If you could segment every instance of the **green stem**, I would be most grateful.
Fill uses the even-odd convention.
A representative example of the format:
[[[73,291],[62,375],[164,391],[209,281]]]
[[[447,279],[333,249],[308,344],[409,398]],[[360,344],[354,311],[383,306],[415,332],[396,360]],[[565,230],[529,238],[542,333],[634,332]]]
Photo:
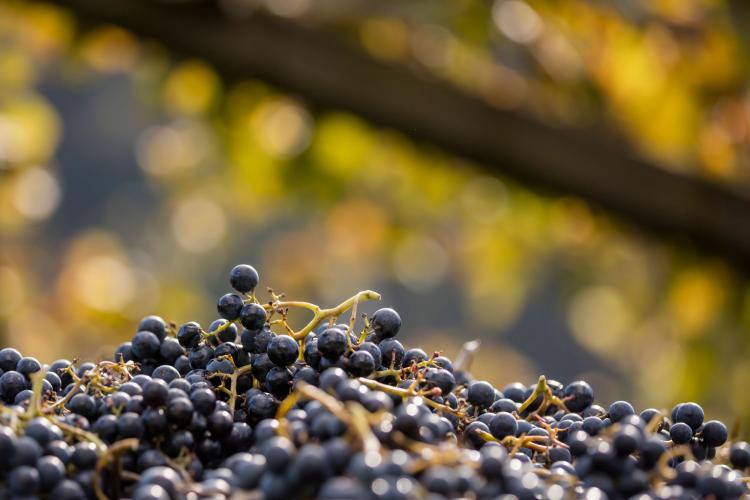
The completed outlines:
[[[308,334],[325,319],[330,318],[337,317],[363,300],[380,300],[381,296],[376,292],[368,290],[359,292],[335,307],[327,309],[321,309],[317,306],[307,303],[281,302],[278,304],[303,304],[314,313],[313,319],[304,327],[293,335],[294,339],[299,341]]]
[[[535,413],[543,414],[547,407],[551,404],[562,410],[567,410],[562,400],[552,394],[552,392],[547,383],[546,377],[541,375],[537,384],[532,393],[522,404],[517,411],[520,414],[527,410],[540,395],[543,397],[542,403]]]
[[[227,329],[232,325],[236,323],[237,321],[238,320],[233,320],[231,321],[227,321],[220,326],[215,329],[211,331],[205,332],[207,331],[203,331],[204,337],[212,337],[217,335]]]
[[[377,390],[401,397],[421,397],[423,395],[416,391],[414,383],[408,388],[400,388],[381,383],[377,381],[361,377],[358,381],[371,389]],[[460,418],[464,417],[465,413],[459,410],[456,410],[444,404],[438,403],[427,397],[423,397],[423,401],[429,406],[438,410],[441,411],[453,414]]]
[[[26,413],[26,418],[31,419],[41,414],[42,408],[41,404],[42,400],[42,396],[43,382],[45,378],[45,373],[43,369],[42,371],[31,374],[32,386],[32,393]]]
[[[243,374],[251,372],[253,366],[247,365],[236,369],[232,374],[229,374],[218,372],[210,374],[209,377],[219,377],[230,380],[230,388],[226,389],[224,383],[216,389],[222,389],[225,393],[229,394],[229,399],[227,403],[233,413],[234,413],[236,401],[238,396],[237,389],[238,378]]]
[[[47,416],[49,421],[64,431],[69,433],[77,437],[82,440],[87,440],[95,444],[101,453],[108,448],[102,440],[95,434],[83,430],[71,425],[65,423],[51,416]]]
[[[100,455],[95,468],[94,484],[93,484],[95,495],[98,500],[109,500],[102,488],[100,479],[105,468],[109,463],[111,459],[115,458],[125,451],[134,450],[139,446],[139,440],[134,438],[126,439],[114,443]]]
[[[545,375],[540,375],[538,382],[530,396],[524,401],[517,411],[520,414],[530,407],[537,398],[538,396],[543,395],[547,392],[548,388]]]
[[[375,379],[386,376],[399,376],[403,375],[412,370],[411,366],[408,367],[387,369],[374,372],[367,377],[371,379]],[[430,359],[416,364],[417,368],[422,368],[436,365],[433,359]]]

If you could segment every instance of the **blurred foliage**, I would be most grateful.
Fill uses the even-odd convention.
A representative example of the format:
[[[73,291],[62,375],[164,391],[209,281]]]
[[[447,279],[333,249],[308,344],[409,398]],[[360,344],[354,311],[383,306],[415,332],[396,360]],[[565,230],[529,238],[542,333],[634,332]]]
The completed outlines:
[[[668,168],[750,188],[750,105],[748,101],[747,32],[748,19],[731,10],[729,0],[612,0],[604,1],[500,0],[488,1],[466,0],[438,3],[426,1],[408,2],[388,1],[370,2],[294,0],[224,0],[220,2],[230,15],[246,15],[249,9],[264,8],[275,14],[339,31],[379,59],[407,64],[419,71],[453,83],[502,109],[523,109],[545,121],[564,126],[588,126],[606,121],[623,133],[641,152]]]
[[[698,398],[720,416],[750,417],[750,394],[743,388],[750,374],[750,285],[724,261],[648,237],[574,198],[538,193],[509,180],[485,176],[477,165],[338,112],[313,113],[299,100],[253,80],[226,87],[208,64],[195,60],[179,60],[113,26],[79,32],[70,13],[42,3],[0,3],[0,322],[3,341],[46,360],[62,356],[103,354],[130,335],[137,318],[155,312],[175,321],[212,319],[215,295],[226,288],[224,272],[235,262],[251,262],[260,269],[263,283],[294,296],[331,304],[361,288],[380,289],[388,302],[401,303],[410,341],[455,355],[463,341],[479,336],[486,342],[476,361],[476,374],[496,382],[533,381],[538,371],[586,376],[604,400],[627,396],[644,405],[667,405],[679,399]],[[578,123],[599,101],[648,152],[689,165],[692,157],[705,159],[704,141],[719,140],[729,160],[720,167],[698,162],[707,174],[741,180],[743,135],[727,135],[726,126],[745,120],[743,98],[729,93],[705,107],[705,94],[732,88],[742,72],[724,6],[719,2],[659,2],[633,10],[649,14],[637,23],[604,2],[523,2],[508,0],[493,5],[463,1],[425,13],[436,19],[418,26],[417,9],[401,18],[390,12],[408,8],[388,2],[355,26],[362,42],[376,56],[390,59],[415,58],[438,74],[481,92],[495,105],[529,106],[546,119]],[[71,203],[55,152],[65,133],[61,114],[40,89],[47,80],[69,87],[95,86],[114,78],[126,78],[149,121],[132,144],[131,180],[152,195],[153,205],[145,204],[124,186],[102,207],[82,207],[100,211],[97,223],[75,225],[56,238],[59,208]],[[564,285],[554,290],[563,315],[540,318],[555,327],[534,346],[511,340],[527,307],[549,284],[551,269]],[[568,335],[552,354],[554,364],[536,364],[557,333]],[[298,0],[278,14],[299,15],[314,4]],[[594,361],[571,367],[569,354],[580,349]],[[119,120],[104,108],[96,128]],[[528,71],[502,66],[503,53]]]

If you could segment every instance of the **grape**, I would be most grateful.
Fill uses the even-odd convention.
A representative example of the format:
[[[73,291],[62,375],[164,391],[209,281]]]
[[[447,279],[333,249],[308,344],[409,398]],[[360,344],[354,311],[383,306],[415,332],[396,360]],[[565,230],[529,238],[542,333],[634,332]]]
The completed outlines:
[[[28,378],[32,374],[41,371],[42,367],[38,360],[32,357],[24,357],[18,361],[16,367],[16,371],[20,373]]]
[[[417,348],[413,348],[406,351],[403,358],[402,363],[402,367],[407,368],[411,367],[413,363],[418,364],[427,360],[429,356],[421,349]]]
[[[142,391],[143,403],[149,406],[156,407],[166,405],[169,388],[167,383],[163,380],[159,379],[153,379],[144,384]]]
[[[70,461],[76,468],[80,470],[93,469],[98,461],[96,445],[90,442],[81,442],[74,445]],[[120,425],[121,420],[118,420],[118,429]]]
[[[90,419],[94,419],[96,412],[96,402],[94,398],[86,394],[79,393],[74,395],[66,405],[69,410],[74,413]]]
[[[0,349],[0,396],[3,409],[0,426],[0,498],[39,497],[61,499],[95,498],[94,480],[108,498],[158,499],[203,497],[220,498],[563,498],[739,498],[749,493],[745,477],[750,466],[750,444],[738,441],[728,443],[728,428],[719,420],[704,421],[704,410],[694,402],[678,403],[667,418],[654,408],[637,412],[631,403],[618,400],[605,409],[595,402],[593,388],[583,379],[565,384],[541,377],[536,384],[511,383],[500,388],[487,381],[474,380],[467,366],[455,366],[449,357],[417,347],[406,349],[395,337],[401,332],[401,317],[392,308],[379,309],[356,331],[341,317],[355,300],[345,302],[331,314],[294,333],[286,322],[284,298],[262,304],[252,295],[259,281],[256,270],[243,264],[230,272],[230,284],[236,290],[217,299],[219,317],[204,332],[197,322],[182,323],[177,332],[159,316],[148,316],[139,321],[134,338],[117,346],[112,362],[80,363],[58,360],[47,367],[11,348]],[[693,457],[681,456],[689,447]]]
[[[197,346],[200,341],[202,332],[199,324],[195,322],[189,322],[182,325],[179,329],[177,335],[177,339],[182,346],[186,348],[193,348]]]
[[[257,271],[251,266],[245,264],[241,264],[234,267],[230,272],[230,285],[236,290],[242,293],[248,293],[253,291],[256,287],[259,281],[259,276]]]
[[[227,326],[224,326],[229,322],[225,319],[221,318],[214,321],[209,325],[208,332],[214,332],[222,328],[218,333],[216,338],[211,338],[210,340],[217,343],[222,342],[235,342],[238,334],[238,330],[235,323],[231,323]]]
[[[267,391],[277,399],[280,400],[284,399],[289,393],[291,389],[291,375],[286,367],[273,366],[266,374],[264,386]]]
[[[426,371],[425,380],[428,386],[440,389],[441,395],[447,395],[451,393],[455,387],[456,384],[455,379],[450,371],[440,368],[435,369],[431,368]]]
[[[243,308],[243,298],[236,294],[230,293],[224,295],[218,300],[217,309],[221,317],[227,320],[235,320],[240,316],[240,312]]]
[[[514,436],[517,429],[517,423],[515,417],[509,413],[505,412],[498,412],[492,416],[488,425],[489,429],[493,436],[499,439],[502,439],[508,436]]]
[[[0,352],[0,369],[4,372],[15,370],[18,363],[22,357],[21,353],[15,349],[11,348],[3,348]]]
[[[375,362],[372,355],[366,351],[358,351],[352,353],[349,358],[348,369],[353,376],[360,377],[364,377],[370,375],[375,369]]]
[[[681,403],[674,408],[672,412],[672,417],[675,422],[682,422],[690,426],[692,430],[698,429],[703,422],[704,416],[704,411],[698,404],[691,402],[686,403]]]
[[[394,309],[388,308],[383,308],[376,311],[371,318],[370,322],[374,332],[380,339],[395,337],[398,333],[401,327],[401,319],[398,313]]]
[[[625,425],[618,430],[611,442],[617,456],[622,457],[626,457],[635,452],[640,446],[642,439],[640,431],[634,426]]]
[[[204,415],[208,415],[212,413],[216,406],[216,397],[212,390],[205,388],[196,388],[190,394],[190,399],[193,405],[194,409]]]
[[[736,469],[742,470],[750,467],[750,444],[743,442],[739,442],[732,445],[729,457],[732,464]]]
[[[8,479],[8,486],[11,492],[18,496],[27,495],[33,495],[36,491],[39,485],[39,473],[36,468],[24,465],[17,467],[10,471]]]
[[[193,406],[189,399],[182,397],[178,397],[169,401],[166,408],[166,413],[168,421],[173,424],[178,426],[182,425],[186,425],[191,422],[193,410],[194,410]]]
[[[267,354],[272,362],[280,366],[289,366],[296,360],[299,354],[299,347],[296,341],[291,337],[284,335],[276,336],[269,342],[267,348]]]
[[[728,433],[726,426],[721,422],[716,420],[712,420],[705,423],[700,434],[702,438],[708,446],[715,447],[722,445],[727,441]]]
[[[0,376],[0,394],[5,401],[9,402],[14,400],[17,394],[26,389],[27,385],[26,378],[19,372],[11,370],[12,371],[7,371]]]
[[[58,457],[51,455],[40,458],[37,462],[36,467],[39,478],[39,487],[41,491],[50,491],[62,481],[65,477],[65,467],[62,461]]]
[[[140,322],[138,326],[137,331],[148,331],[155,334],[159,339],[160,341],[164,341],[166,336],[166,330],[167,326],[164,320],[160,317],[155,315],[151,315],[143,318]]]
[[[100,437],[104,441],[110,443],[114,442],[116,440],[118,432],[117,427],[117,418],[113,415],[103,415],[96,421],[91,430]]]
[[[317,345],[319,352],[325,357],[329,359],[336,359],[344,353],[347,347],[346,334],[338,328],[332,327],[325,330],[318,336]]]
[[[266,313],[264,308],[258,304],[254,303],[248,303],[241,307],[239,314],[239,318],[243,326],[249,330],[258,330],[262,328],[266,320]]]
[[[693,431],[690,426],[682,422],[676,422],[670,429],[670,436],[672,440],[675,444],[684,444],[689,443],[693,436]]]
[[[592,404],[594,399],[594,394],[590,385],[584,381],[576,381],[566,385],[563,391],[564,403],[569,410],[575,412],[580,412],[584,410]]]
[[[141,417],[138,413],[130,412],[126,412],[121,415],[117,422],[118,434],[119,439],[135,438],[138,439],[144,434],[144,424]]]
[[[166,365],[161,365],[155,368],[151,375],[154,380],[162,380],[169,383],[175,380],[179,379],[180,375],[179,371],[172,366],[164,364]]]
[[[493,387],[489,382],[483,381],[477,381],[470,384],[468,390],[467,399],[470,404],[483,408],[488,408],[495,400],[495,391]]]
[[[612,422],[619,422],[626,417],[630,415],[634,415],[635,411],[633,407],[629,402],[625,401],[616,401],[609,406],[608,413],[609,417]]]
[[[380,348],[382,355],[381,361],[383,366],[387,367],[396,366],[401,366],[405,354],[405,350],[402,344],[398,340],[392,339],[386,339],[380,343],[378,347]]]

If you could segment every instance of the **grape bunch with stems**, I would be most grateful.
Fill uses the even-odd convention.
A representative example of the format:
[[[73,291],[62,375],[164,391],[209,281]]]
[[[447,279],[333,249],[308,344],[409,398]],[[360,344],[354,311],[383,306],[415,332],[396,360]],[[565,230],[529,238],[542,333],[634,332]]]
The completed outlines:
[[[204,329],[197,321],[176,325],[154,315],[142,319],[132,340],[118,346],[111,360],[92,362],[59,360],[47,365],[10,347],[0,350],[0,498],[174,500],[208,498],[261,499],[432,499],[455,498],[584,499],[737,498],[750,495],[750,446],[718,420],[706,420],[703,409],[695,402],[680,403],[671,410],[645,409],[639,413],[627,400],[598,405],[591,385],[581,380],[564,384],[541,375],[532,385],[517,382],[499,388],[470,376],[470,363],[478,343],[469,341],[454,362],[440,352],[404,347],[397,338],[403,322],[394,308],[381,308],[370,316],[357,314],[361,302],[381,300],[379,293],[363,290],[330,309],[286,298],[269,290],[270,299],[262,303],[255,294],[260,279],[254,267],[242,264],[230,270],[230,283],[234,291],[218,298],[219,318]],[[311,319],[296,330],[288,321],[290,309],[307,310]]]

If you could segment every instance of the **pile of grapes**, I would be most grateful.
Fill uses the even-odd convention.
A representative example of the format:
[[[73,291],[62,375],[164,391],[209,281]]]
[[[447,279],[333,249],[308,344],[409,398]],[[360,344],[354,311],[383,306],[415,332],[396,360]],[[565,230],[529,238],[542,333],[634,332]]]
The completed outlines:
[[[364,291],[327,310],[307,302],[289,301],[269,290],[270,300],[261,304],[254,295],[259,275],[250,265],[237,265],[229,275],[234,290],[217,301],[220,318],[205,329],[193,321],[178,327],[152,315],[142,320],[132,341],[119,345],[111,361],[82,363],[59,360],[47,366],[10,348],[0,349],[0,498],[164,500],[190,498],[283,499],[541,498],[558,499],[738,498],[749,494],[750,445],[730,439],[726,425],[716,420],[704,421],[704,410],[693,401],[676,405],[669,414],[650,408],[639,413],[625,400],[604,407],[595,403],[592,387],[583,380],[564,384],[542,377],[530,387],[516,382],[500,389],[467,373],[473,346],[468,345],[454,362],[440,354],[404,348],[397,338],[402,320],[394,309],[381,308],[371,316],[356,316],[359,302],[381,298],[373,291]],[[289,326],[288,313],[292,308],[306,309],[313,318],[298,331]]]

